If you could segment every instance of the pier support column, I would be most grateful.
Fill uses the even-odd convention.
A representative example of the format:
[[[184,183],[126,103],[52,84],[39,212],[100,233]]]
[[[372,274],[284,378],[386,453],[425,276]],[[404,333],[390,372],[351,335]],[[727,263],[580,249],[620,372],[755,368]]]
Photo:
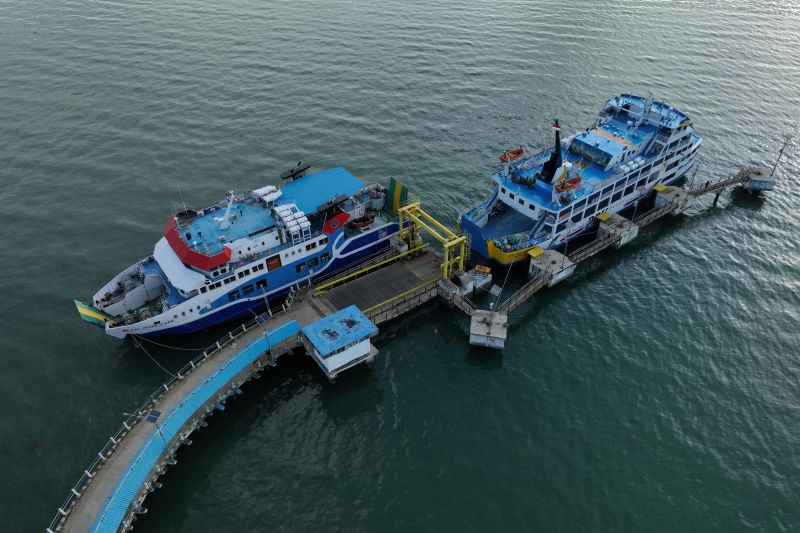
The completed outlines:
[[[743,189],[750,191],[770,191],[774,189],[775,185],[775,179],[773,174],[768,167],[753,167],[746,169],[749,178],[743,182]]]
[[[675,208],[670,214],[674,216],[683,212],[686,208],[688,204],[688,194],[684,189],[677,187],[660,184],[652,188],[656,192],[655,203],[655,207],[659,208],[664,207],[670,204],[675,206]]]
[[[638,234],[639,228],[636,224],[625,218],[617,214],[600,213],[596,218],[599,220],[598,233],[598,237],[603,237],[607,235],[617,236],[619,239],[612,247],[618,249],[633,240]]]
[[[568,257],[554,250],[543,250],[535,246],[529,253],[530,257],[529,276],[532,277],[550,275],[550,280],[547,286],[551,287],[570,276],[574,272],[576,265],[570,261]]]
[[[470,325],[470,334],[469,341],[471,345],[483,346],[498,349],[503,349],[507,335],[507,314],[498,312],[483,310],[475,310],[471,316]]]

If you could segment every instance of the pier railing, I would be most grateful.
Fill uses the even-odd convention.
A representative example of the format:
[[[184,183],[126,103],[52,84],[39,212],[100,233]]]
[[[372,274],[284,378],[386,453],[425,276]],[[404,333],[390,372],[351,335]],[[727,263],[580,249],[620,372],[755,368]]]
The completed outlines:
[[[363,310],[364,314],[376,324],[388,321],[425,302],[437,296],[437,289],[436,285],[440,278],[436,277],[421,284],[411,289],[382,302]]]
[[[271,317],[288,309],[287,304],[283,304],[279,309],[271,310],[248,322],[242,324],[204,350],[180,369],[175,375],[156,389],[123,423],[94,457],[58,508],[56,513],[46,531],[50,533],[57,533],[61,528],[66,518],[95,475],[116,450],[121,442],[142,419],[144,414],[156,404],[175,384],[183,379],[207,359],[236,340],[243,334],[259,325],[259,318],[266,316]]]
[[[497,308],[497,312],[502,313],[509,314],[526,301],[535,293],[543,288],[549,283],[552,278],[551,274],[544,274],[532,278],[524,285],[513,294]]]

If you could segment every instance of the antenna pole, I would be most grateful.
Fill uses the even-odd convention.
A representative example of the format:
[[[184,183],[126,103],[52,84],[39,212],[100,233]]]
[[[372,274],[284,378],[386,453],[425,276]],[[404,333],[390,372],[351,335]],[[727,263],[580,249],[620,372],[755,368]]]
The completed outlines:
[[[773,176],[776,169],[778,165],[786,147],[792,138],[789,134],[785,138],[784,142],[779,151],[778,156],[772,168],[770,176]]]

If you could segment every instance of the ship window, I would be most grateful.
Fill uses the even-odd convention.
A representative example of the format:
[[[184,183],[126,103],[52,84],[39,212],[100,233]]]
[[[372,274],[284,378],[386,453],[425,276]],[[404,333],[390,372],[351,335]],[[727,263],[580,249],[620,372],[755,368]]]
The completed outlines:
[[[585,205],[587,201],[587,199],[585,198],[575,203],[574,209],[579,209]]]
[[[560,224],[559,224],[557,228],[557,233],[559,233],[565,230],[567,226],[567,223],[565,222]]]
[[[599,197],[600,196],[600,192],[598,192],[593,194],[592,194],[590,198],[589,199],[589,203],[595,203]]]
[[[605,188],[604,187],[603,191],[602,191],[604,195],[609,192],[612,191],[613,187],[613,185],[610,185]]]
[[[327,253],[323,253],[320,257],[320,259],[323,263],[328,261],[330,259],[330,255]]]
[[[528,206],[531,211],[535,211],[536,210],[536,206],[532,203],[529,203],[529,206]]]
[[[255,283],[256,288],[261,289],[267,287],[267,280],[264,279],[257,281],[256,284]]]
[[[201,287],[200,290],[201,293],[206,293],[207,290],[206,287]]]
[[[320,245],[324,245],[328,242],[328,238],[326,237],[324,237],[320,239]]]
[[[509,195],[510,199],[513,199],[511,200],[515,199],[515,195],[514,193],[510,193]]]
[[[213,277],[215,277],[219,275],[219,271],[213,271],[212,274]]]
[[[319,261],[318,258],[313,258],[308,261],[309,268],[317,265]]]
[[[245,272],[243,271],[241,271],[237,273],[238,278],[240,279],[244,277],[245,276]]]
[[[543,230],[546,234],[550,234],[551,233],[553,228],[552,225],[548,224],[546,224],[543,226]]]
[[[240,294],[238,290],[234,291],[233,291],[228,294],[229,301],[233,301],[237,300],[240,296]]]
[[[191,239],[191,234],[192,233],[188,232],[185,234],[186,236],[187,241],[190,241]]]
[[[614,194],[611,200],[613,202],[615,202],[621,198],[623,193],[624,192],[620,191]]]
[[[250,294],[254,292],[254,286],[251,284],[242,288],[242,293],[243,295]]]
[[[624,193],[626,196],[630,194],[634,191],[635,187],[635,185],[631,185],[625,189]]]
[[[520,205],[524,205],[524,203],[525,203],[523,198],[519,198],[518,201]]]
[[[647,179],[646,177],[642,178],[641,178],[636,185],[639,187],[643,186]]]
[[[609,199],[607,198],[603,200],[598,204],[598,209],[601,210],[606,208],[609,204]]]
[[[217,288],[221,286],[222,284],[222,282],[217,282],[212,286],[215,288]]]
[[[218,271],[222,274],[222,273],[226,273],[227,272],[227,268],[222,268]]]
[[[304,271],[307,265],[304,263],[300,263],[296,265],[296,272],[300,272]]]
[[[311,244],[306,245],[306,251],[309,251],[316,248],[317,245],[316,242],[309,243]]]
[[[582,217],[582,213],[578,213],[571,218],[572,223],[576,223],[580,221]]]
[[[595,213],[596,209],[596,206],[592,206],[588,208],[587,208],[584,214],[584,216],[585,218],[591,216]]]
[[[504,195],[507,192],[505,188],[506,187],[501,187],[501,191]]]

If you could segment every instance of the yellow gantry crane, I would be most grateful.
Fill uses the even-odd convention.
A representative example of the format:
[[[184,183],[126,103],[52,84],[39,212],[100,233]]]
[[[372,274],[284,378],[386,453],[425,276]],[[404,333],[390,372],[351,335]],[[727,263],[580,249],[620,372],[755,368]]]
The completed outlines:
[[[467,257],[467,237],[463,235],[458,235],[432,217],[421,208],[419,201],[412,201],[397,209],[400,228],[400,236],[412,249],[418,241],[420,228],[424,230],[441,243],[443,248],[443,261],[441,267],[441,273],[443,278],[451,278],[454,273],[454,269],[458,271],[464,271]]]

